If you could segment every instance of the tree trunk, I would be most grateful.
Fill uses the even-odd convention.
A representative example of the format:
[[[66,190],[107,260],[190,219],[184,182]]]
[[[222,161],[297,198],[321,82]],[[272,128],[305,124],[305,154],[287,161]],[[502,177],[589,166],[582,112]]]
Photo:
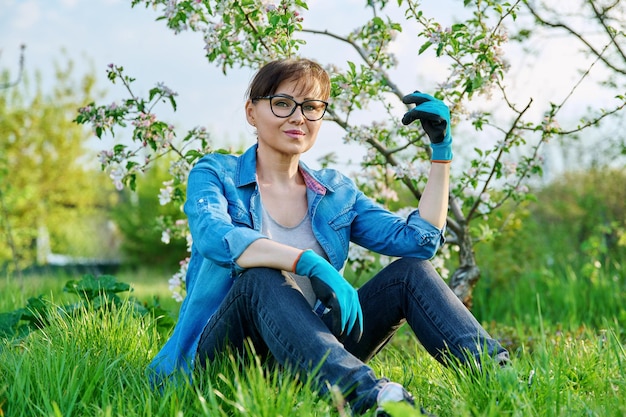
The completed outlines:
[[[458,235],[459,249],[459,257],[460,263],[458,269],[455,270],[450,280],[449,285],[452,290],[468,309],[471,309],[473,300],[473,290],[480,277],[480,270],[476,263],[470,231],[468,224],[463,224]]]

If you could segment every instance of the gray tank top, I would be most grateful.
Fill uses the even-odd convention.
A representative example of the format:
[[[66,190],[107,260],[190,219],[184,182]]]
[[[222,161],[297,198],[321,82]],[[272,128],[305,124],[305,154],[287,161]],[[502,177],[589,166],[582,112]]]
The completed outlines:
[[[300,249],[311,249],[321,256],[325,258],[325,253],[314,236],[311,223],[311,219],[308,212],[299,224],[293,227],[285,227],[274,220],[264,208],[262,208],[262,233],[274,241],[293,247]],[[282,272],[292,277],[299,287],[305,298],[313,308],[315,306],[316,296],[311,286],[309,278],[305,276],[298,275],[289,271]]]

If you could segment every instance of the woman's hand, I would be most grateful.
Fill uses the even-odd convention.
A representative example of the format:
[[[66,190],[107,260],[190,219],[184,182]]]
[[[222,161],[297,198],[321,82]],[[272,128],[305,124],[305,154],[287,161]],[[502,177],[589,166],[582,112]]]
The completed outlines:
[[[329,309],[332,316],[332,331],[338,338],[349,335],[357,340],[361,337],[363,329],[363,316],[357,292],[341,275],[331,264],[311,250],[306,250],[301,253],[294,263],[293,272],[297,274],[309,277],[313,290],[321,302]]]
[[[419,119],[425,132],[430,137],[432,152],[432,160],[436,162],[447,162],[451,161],[453,156],[451,147],[452,141],[450,126],[450,112],[447,106],[441,101],[427,94],[417,91],[413,93],[405,96],[402,100],[405,104],[413,104],[417,105],[403,116],[402,123],[407,125]]]

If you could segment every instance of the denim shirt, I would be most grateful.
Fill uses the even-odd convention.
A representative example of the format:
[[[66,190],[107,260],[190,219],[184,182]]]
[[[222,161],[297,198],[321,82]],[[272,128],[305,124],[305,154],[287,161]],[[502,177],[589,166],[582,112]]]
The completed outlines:
[[[187,198],[184,207],[193,241],[186,279],[186,297],[181,306],[177,323],[171,336],[149,366],[149,371],[158,379],[169,375],[180,369],[190,377],[200,336],[207,323],[229,291],[234,281],[243,270],[235,262],[249,245],[258,239],[268,238],[261,233],[261,202],[256,180],[256,144],[241,155],[209,154],[200,159],[190,172],[187,189]],[[307,188],[308,209],[314,235],[325,252],[329,261],[337,270],[341,270],[347,258],[350,241],[383,255],[431,259],[444,240],[444,229],[439,229],[421,218],[417,209],[405,219],[390,212],[364,195],[349,178],[332,169],[313,171],[301,162],[299,168]]]

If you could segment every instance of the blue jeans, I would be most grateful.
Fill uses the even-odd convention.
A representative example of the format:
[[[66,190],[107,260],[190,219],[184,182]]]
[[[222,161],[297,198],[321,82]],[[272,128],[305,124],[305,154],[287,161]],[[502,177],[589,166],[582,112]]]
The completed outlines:
[[[358,290],[363,312],[364,330],[360,341],[348,339],[343,344],[333,335],[323,320],[313,311],[293,280],[282,275],[279,271],[267,268],[251,268],[237,278],[229,293],[203,331],[198,347],[198,363],[203,366],[226,348],[244,351],[246,339],[252,343],[257,354],[264,356],[270,355],[282,365],[287,365],[306,374],[319,366],[317,375],[318,387],[323,394],[328,384],[338,386],[356,413],[363,412],[375,405],[378,392],[388,380],[384,378],[378,378],[366,363],[388,342],[402,324],[408,322],[418,339],[428,352],[444,364],[447,358],[454,357],[463,362],[471,358],[479,361],[484,348],[490,356],[504,362],[508,360],[508,352],[486,332],[435,271],[430,262],[405,257],[394,262],[382,270]]]

